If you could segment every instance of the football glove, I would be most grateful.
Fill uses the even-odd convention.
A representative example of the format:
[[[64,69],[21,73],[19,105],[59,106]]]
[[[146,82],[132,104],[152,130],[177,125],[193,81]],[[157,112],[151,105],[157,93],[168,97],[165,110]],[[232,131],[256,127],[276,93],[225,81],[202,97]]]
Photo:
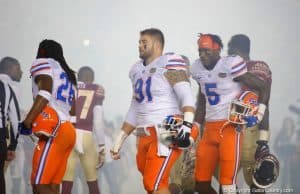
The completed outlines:
[[[257,160],[262,157],[270,153],[269,147],[267,143],[268,142],[263,140],[259,140],[255,143],[257,143],[257,148],[255,154],[255,159]]]
[[[183,121],[182,127],[179,129],[178,134],[175,139],[175,143],[177,147],[182,148],[187,148],[192,145],[193,142],[192,141],[190,137],[191,127],[192,129],[192,123],[186,122],[188,121]]]
[[[98,157],[98,164],[96,165],[96,169],[97,169],[101,168],[104,164],[105,160],[105,156],[106,152],[105,154],[105,148],[103,144],[100,148],[99,154]]]
[[[256,116],[246,116],[245,115],[244,120],[248,123],[246,124],[247,128],[252,127],[258,124],[259,122],[258,117]]]
[[[32,129],[31,128],[27,128],[24,124],[24,122],[20,122],[22,123],[19,123],[18,128],[19,135],[20,134],[28,136],[32,134]]]

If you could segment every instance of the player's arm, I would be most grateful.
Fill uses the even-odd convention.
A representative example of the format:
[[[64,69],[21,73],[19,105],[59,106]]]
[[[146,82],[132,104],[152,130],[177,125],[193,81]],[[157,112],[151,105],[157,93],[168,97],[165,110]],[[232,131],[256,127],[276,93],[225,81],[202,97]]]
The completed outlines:
[[[115,160],[120,159],[120,151],[123,144],[126,139],[133,131],[136,127],[137,124],[136,119],[136,101],[133,97],[131,103],[131,104],[126,116],[125,120],[122,125],[121,129],[119,133],[114,141],[113,147],[111,149],[111,157]]]
[[[75,127],[76,125],[76,106],[77,90],[74,91],[76,91],[74,96],[72,100],[72,104],[71,108],[69,112],[70,116],[70,121]]]
[[[93,108],[93,130],[95,134],[98,148],[98,154],[99,152],[98,159],[98,163],[96,167],[97,169],[102,167],[104,163],[105,159],[105,142],[104,121],[103,106],[104,94],[104,90],[102,89],[100,94],[100,88],[99,91],[96,91],[96,99],[95,105]]]
[[[258,103],[259,103],[258,107],[257,116],[258,122],[262,122],[262,125],[267,125],[266,124],[268,120],[268,113],[267,106],[269,101],[270,93],[270,86],[265,82],[258,78],[254,75],[248,72],[234,79],[241,82],[249,88],[259,92],[258,97]],[[255,158],[258,158],[260,154],[269,153],[269,148],[267,144],[267,143],[269,139],[269,133],[268,129],[270,129],[266,126],[265,127],[267,128],[259,128],[259,137],[257,142],[258,146],[255,154]]]
[[[20,121],[20,111],[18,102],[14,92],[10,86],[8,86],[10,90],[11,94],[11,99],[9,105],[9,110],[8,114],[9,120],[11,124],[9,131],[10,133],[10,144],[9,144],[7,149],[10,151],[15,151],[18,141],[18,125]],[[11,160],[14,159],[14,155],[13,153],[13,158],[7,158],[7,160]]]
[[[264,116],[265,111],[266,111],[269,100],[270,92],[270,88],[268,84],[267,84],[263,81],[259,79],[254,75],[248,72],[246,73],[245,73],[240,76],[234,78],[234,81],[236,81],[240,82],[252,90],[257,91],[258,93],[258,108],[256,116],[257,120],[257,122],[256,121],[252,123],[258,123],[261,122]],[[249,125],[249,120],[248,123]]]
[[[234,81],[237,81],[242,83],[246,86],[252,90],[258,91],[258,103],[263,103],[261,104],[267,105],[269,101],[270,95],[270,89],[269,85],[254,75],[248,72],[240,76],[234,78]]]
[[[201,91],[201,87],[199,83],[199,86],[197,98],[196,107],[195,118],[195,122],[196,122],[201,125],[203,126],[205,120],[206,108],[206,100],[205,96]]]
[[[190,136],[193,120],[194,122],[195,104],[195,100],[192,94],[191,86],[189,80],[188,76],[186,71],[182,70],[178,70],[172,69],[167,71],[164,75],[170,84],[173,88],[176,95],[179,101],[183,115],[184,115],[182,128],[181,128],[177,137],[178,139],[178,146],[181,147],[188,147],[193,143],[193,139],[190,138]]]
[[[34,120],[41,112],[48,103],[52,95],[52,86],[53,84],[51,76],[42,74],[36,76],[34,81],[38,86],[39,91],[30,110],[25,119],[23,122],[23,123],[27,129],[31,128],[31,125]]]

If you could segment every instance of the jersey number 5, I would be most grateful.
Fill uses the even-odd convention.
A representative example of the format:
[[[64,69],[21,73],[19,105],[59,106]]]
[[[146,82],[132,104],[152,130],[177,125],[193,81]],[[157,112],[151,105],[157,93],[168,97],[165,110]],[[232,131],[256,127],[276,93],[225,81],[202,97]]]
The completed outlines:
[[[147,96],[148,102],[151,102],[152,100],[151,89],[150,91],[151,85],[151,77],[148,77],[146,81],[144,82],[145,81],[141,78],[136,81],[135,88],[134,93],[135,91],[135,99],[138,101],[136,102],[142,103],[145,98],[145,94]],[[145,90],[144,88],[145,86]]]
[[[57,92],[56,98],[59,100],[69,104],[70,106],[72,105],[72,101],[75,94],[75,91],[73,89],[72,84],[69,80],[66,73],[64,72],[63,71],[60,75],[60,79],[63,80],[64,83],[58,87]],[[68,98],[67,98],[62,94],[64,93],[68,92]]]
[[[205,83],[205,92],[207,96],[209,104],[212,105],[217,105],[219,103],[220,99],[220,95],[217,93],[216,92],[217,87],[216,83]]]

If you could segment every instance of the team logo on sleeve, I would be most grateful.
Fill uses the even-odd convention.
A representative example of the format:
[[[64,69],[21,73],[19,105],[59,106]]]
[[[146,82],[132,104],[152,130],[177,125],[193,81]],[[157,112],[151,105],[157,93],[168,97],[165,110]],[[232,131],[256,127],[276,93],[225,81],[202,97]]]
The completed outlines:
[[[217,75],[221,78],[224,78],[228,76],[226,75],[228,74],[221,72]]]
[[[156,68],[151,68],[149,72],[152,74],[156,72]]]

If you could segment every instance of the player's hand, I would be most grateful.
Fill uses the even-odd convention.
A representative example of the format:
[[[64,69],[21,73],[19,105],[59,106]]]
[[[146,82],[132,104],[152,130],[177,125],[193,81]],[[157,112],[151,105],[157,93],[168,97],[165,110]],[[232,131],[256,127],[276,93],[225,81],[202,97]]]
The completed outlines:
[[[15,159],[16,153],[15,155],[15,151],[11,150],[7,150],[7,156],[6,161],[13,161],[11,160]]]
[[[180,129],[178,134],[175,139],[175,143],[177,147],[182,148],[187,148],[192,145],[193,142],[192,141],[191,142],[192,138],[190,138],[190,133],[192,124],[189,123],[188,125],[184,122],[181,128]]]
[[[257,148],[255,154],[255,158],[256,160],[265,155],[269,154],[270,152],[269,147],[267,143],[267,141],[259,140],[255,143],[257,143]]]
[[[96,165],[96,169],[97,169],[101,168],[104,164],[105,160],[105,153],[106,155],[105,151],[105,147],[103,146],[102,146],[99,152],[98,159],[98,164]]]
[[[110,149],[111,157],[113,160],[117,160],[121,158],[120,156],[120,152],[119,151],[117,152],[113,152],[115,151],[111,150]]]
[[[18,129],[19,134],[26,135],[31,135],[32,133],[32,129],[25,126],[24,122],[21,122],[20,124],[19,122]]]
[[[258,118],[255,116],[245,116],[244,119],[247,123],[246,126],[247,128],[252,127],[258,124],[259,122]]]

